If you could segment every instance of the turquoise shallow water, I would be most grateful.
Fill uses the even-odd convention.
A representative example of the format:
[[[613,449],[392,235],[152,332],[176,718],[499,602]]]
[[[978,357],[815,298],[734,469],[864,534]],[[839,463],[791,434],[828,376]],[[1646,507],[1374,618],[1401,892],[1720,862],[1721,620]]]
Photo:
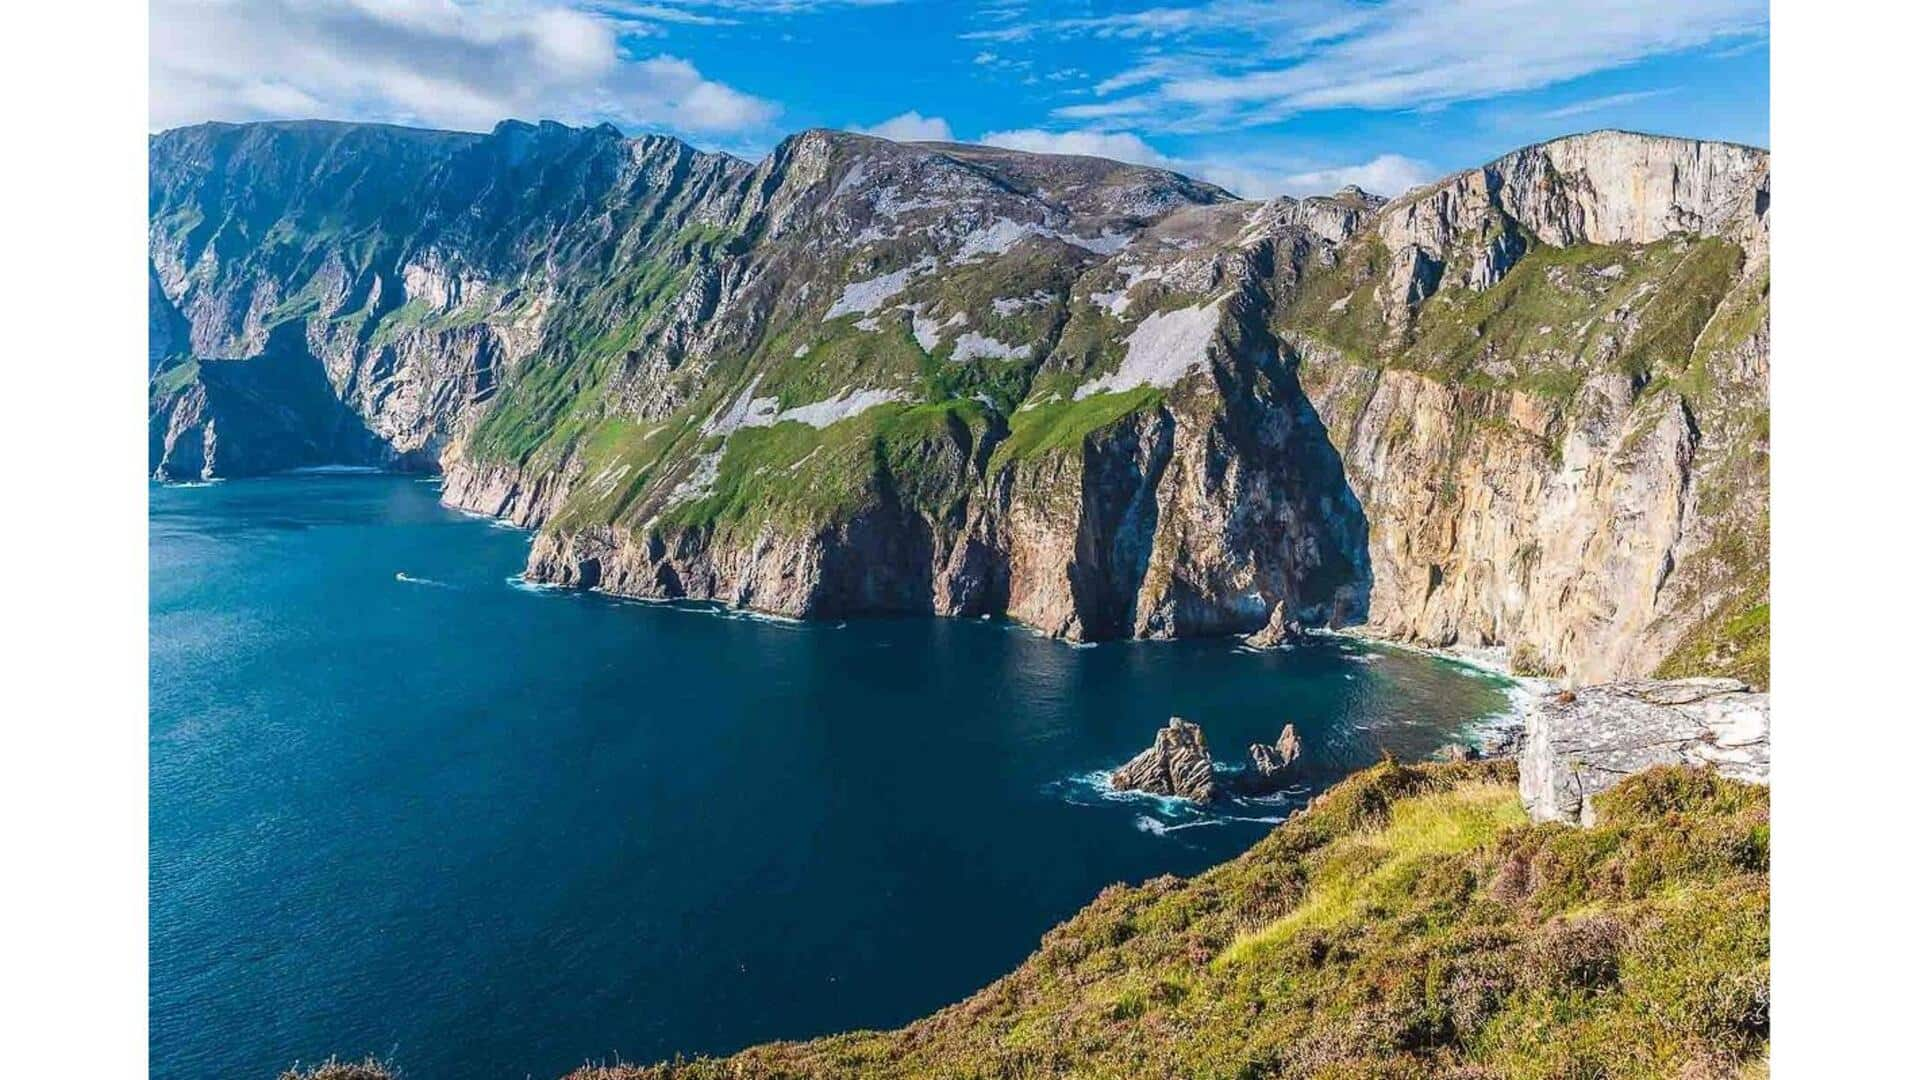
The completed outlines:
[[[1437,659],[1334,640],[1263,655],[1220,641],[1070,647],[1001,623],[910,618],[809,625],[518,587],[528,536],[440,508],[431,482],[365,475],[286,477],[151,491],[151,1057],[155,1077],[269,1077],[286,1064],[336,1053],[393,1055],[412,1079],[552,1077],[588,1059],[644,1060],[852,1028],[892,1026],[956,1000],[1021,962],[1044,931],[1115,881],[1197,871],[1244,850],[1296,801],[1381,753],[1422,757],[1507,704],[1502,682]],[[1292,796],[1195,813],[1170,802],[1107,795],[1095,778],[1144,746],[1170,713],[1200,722],[1221,759],[1295,722],[1306,745],[1301,787]]]

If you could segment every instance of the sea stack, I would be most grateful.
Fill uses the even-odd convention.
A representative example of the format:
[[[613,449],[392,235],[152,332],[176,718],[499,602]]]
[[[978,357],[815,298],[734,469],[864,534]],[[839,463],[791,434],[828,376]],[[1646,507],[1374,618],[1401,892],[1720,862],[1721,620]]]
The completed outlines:
[[[1178,717],[1171,717],[1167,726],[1158,732],[1153,746],[1138,755],[1111,775],[1110,782],[1115,790],[1136,790],[1148,793],[1181,797],[1203,804],[1211,802],[1218,793],[1213,765],[1201,728]]]
[[[1269,649],[1296,643],[1304,636],[1303,627],[1298,621],[1290,617],[1284,601],[1278,601],[1273,608],[1266,626],[1247,637],[1244,642],[1252,648]]]
[[[1256,743],[1249,747],[1247,768],[1241,775],[1240,787],[1248,794],[1270,794],[1282,786],[1281,772],[1299,758],[1301,749],[1299,737],[1293,725],[1285,724],[1277,743],[1270,745]]]

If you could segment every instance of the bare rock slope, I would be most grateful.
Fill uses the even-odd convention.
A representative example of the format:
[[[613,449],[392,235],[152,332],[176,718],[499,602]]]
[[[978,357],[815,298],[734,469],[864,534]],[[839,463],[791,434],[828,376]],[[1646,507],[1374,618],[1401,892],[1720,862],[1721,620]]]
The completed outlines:
[[[1768,783],[1770,772],[1770,698],[1733,679],[1689,678],[1674,680],[1636,680],[1584,688],[1576,693],[1550,694],[1534,700],[1527,709],[1525,738],[1519,760],[1521,796],[1533,819],[1593,824],[1595,796],[1631,775],[1662,764],[1706,767],[1725,777],[1750,783]]]

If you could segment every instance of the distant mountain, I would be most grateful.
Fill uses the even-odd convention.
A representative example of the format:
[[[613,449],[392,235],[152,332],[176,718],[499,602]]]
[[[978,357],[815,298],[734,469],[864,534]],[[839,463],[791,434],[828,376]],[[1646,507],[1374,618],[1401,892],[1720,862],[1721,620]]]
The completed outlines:
[[[1249,201],[1167,171],[1101,160],[809,130],[755,165],[656,136],[509,122],[483,135],[313,122],[188,127],[150,143],[151,463],[157,477],[234,476],[331,461],[445,471],[447,501],[538,528],[529,576],[635,596],[708,598],[800,616],[904,612],[1005,615],[1064,638],[1167,637],[1254,630],[1274,613],[1430,644],[1507,645],[1521,668],[1575,677],[1730,671],[1765,682],[1769,155],[1739,146],[1602,131],[1527,148],[1386,203],[1355,189],[1306,200]]]

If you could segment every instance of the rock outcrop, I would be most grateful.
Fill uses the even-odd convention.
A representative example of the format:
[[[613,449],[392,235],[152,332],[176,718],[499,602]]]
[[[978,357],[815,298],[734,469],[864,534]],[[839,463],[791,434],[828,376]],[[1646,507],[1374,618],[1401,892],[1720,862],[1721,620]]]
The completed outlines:
[[[1256,743],[1249,747],[1247,765],[1236,779],[1236,787],[1245,794],[1264,795],[1278,790],[1285,784],[1284,771],[1298,760],[1301,752],[1301,744],[1294,726],[1290,723],[1284,726],[1278,740],[1272,745]]]
[[[1249,648],[1268,649],[1299,642],[1304,636],[1304,629],[1300,623],[1289,616],[1284,603],[1275,605],[1265,626],[1244,639]]]
[[[1655,765],[1680,764],[1708,767],[1730,778],[1757,783],[1768,782],[1770,759],[1770,705],[1768,696],[1729,678],[1691,678],[1674,680],[1634,680],[1539,696],[1529,704],[1519,761],[1521,796],[1533,818],[1592,824],[1594,796],[1628,776]]]
[[[1154,744],[1111,774],[1110,783],[1115,790],[1134,791],[1184,798],[1203,804],[1213,801],[1219,791],[1214,768],[1203,734],[1198,726],[1174,716],[1156,735]]]
[[[331,461],[443,470],[448,502],[538,529],[529,578],[638,596],[703,598],[803,617],[892,612],[1004,615],[1070,640],[1252,633],[1251,644],[1279,644],[1303,627],[1353,625],[1419,644],[1506,644],[1520,668],[1587,681],[1678,670],[1764,672],[1768,158],[1763,150],[1606,132],[1534,146],[1387,203],[1352,188],[1326,197],[1251,202],[1167,171],[1092,159],[811,131],[789,138],[758,165],[612,129],[506,123],[484,135],[317,122],[181,128],[150,142],[150,462],[161,478],[235,475]]]

